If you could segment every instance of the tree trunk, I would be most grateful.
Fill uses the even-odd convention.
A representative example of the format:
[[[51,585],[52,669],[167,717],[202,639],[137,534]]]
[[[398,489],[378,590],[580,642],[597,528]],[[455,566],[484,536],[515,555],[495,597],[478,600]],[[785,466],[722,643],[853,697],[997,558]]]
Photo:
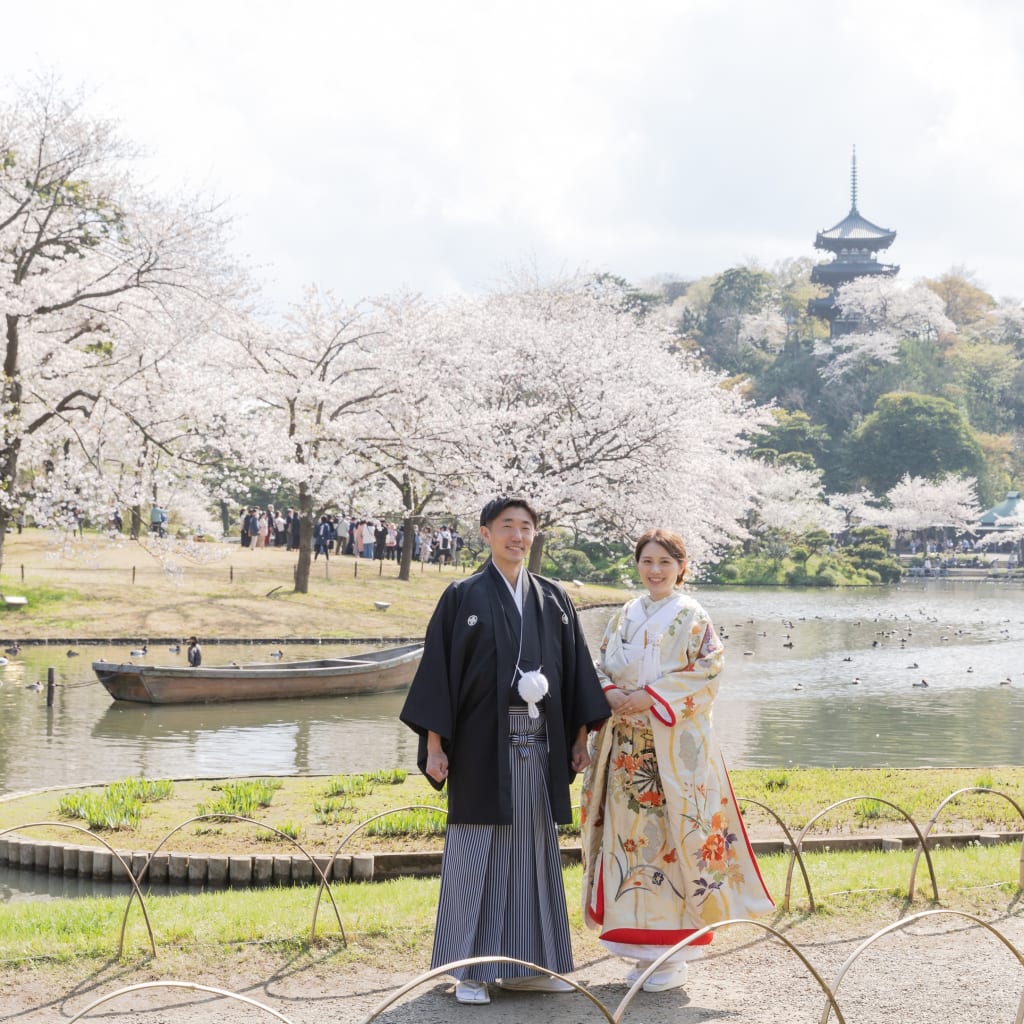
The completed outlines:
[[[4,559],[4,546],[7,527],[11,520],[11,512],[5,507],[0,504],[0,572],[2,572]]]
[[[300,518],[300,535],[298,557],[294,572],[295,592],[305,594],[309,592],[309,582],[312,560],[313,517],[312,512],[312,497],[305,482],[299,484],[298,511]]]
[[[413,541],[415,524],[419,517],[415,517],[407,514],[403,520],[403,541],[400,566],[399,580],[409,581],[411,576],[411,567],[413,559]]]
[[[3,408],[5,417],[9,416],[12,422],[16,420],[21,410],[20,404],[22,389],[19,374],[19,321],[17,316],[7,314],[5,318],[6,324],[6,344],[0,384],[0,404]],[[5,437],[5,445],[0,451],[0,488],[6,492],[8,500],[16,495],[17,475],[21,438],[20,427],[15,427],[9,436],[4,429],[0,435]],[[12,519],[12,509],[0,503],[0,572],[2,572],[4,560],[4,547],[7,528]]]
[[[538,532],[535,537],[531,550],[527,567],[531,573],[540,573],[543,556],[545,537],[544,532]]]

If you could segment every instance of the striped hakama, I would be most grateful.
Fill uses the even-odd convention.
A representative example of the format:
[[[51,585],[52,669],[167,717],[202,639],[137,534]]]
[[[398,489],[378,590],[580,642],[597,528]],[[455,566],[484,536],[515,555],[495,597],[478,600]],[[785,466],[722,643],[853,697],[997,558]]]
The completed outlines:
[[[524,706],[509,709],[509,750],[513,811],[513,824],[448,824],[442,864],[440,891],[431,968],[474,956],[501,955],[526,960],[563,974],[574,970],[557,834],[548,800],[548,754],[544,712],[536,719],[530,719]],[[525,968],[503,962],[452,970],[453,977],[487,982],[533,974]]]

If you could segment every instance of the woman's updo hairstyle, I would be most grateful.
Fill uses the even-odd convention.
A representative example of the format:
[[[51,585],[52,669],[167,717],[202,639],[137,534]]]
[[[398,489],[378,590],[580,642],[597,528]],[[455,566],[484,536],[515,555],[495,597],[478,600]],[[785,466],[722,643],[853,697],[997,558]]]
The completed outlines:
[[[634,553],[635,561],[639,563],[642,551],[650,543],[656,543],[666,550],[673,558],[681,563],[681,568],[676,580],[676,585],[681,584],[686,574],[687,562],[687,556],[684,541],[678,533],[664,528],[654,528],[644,532],[637,540]]]

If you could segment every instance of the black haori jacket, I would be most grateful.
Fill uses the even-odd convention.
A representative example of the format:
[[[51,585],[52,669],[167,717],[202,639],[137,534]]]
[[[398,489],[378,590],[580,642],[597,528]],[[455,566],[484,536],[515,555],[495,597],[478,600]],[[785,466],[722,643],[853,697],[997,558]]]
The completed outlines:
[[[493,564],[482,572],[451,584],[441,597],[428,626],[423,657],[399,718],[419,734],[418,766],[425,773],[427,731],[438,732],[449,759],[448,821],[463,824],[508,824],[513,820],[509,770],[508,711],[519,647],[505,624],[501,590],[505,585]],[[609,713],[574,607],[559,583],[528,573],[525,599],[535,601],[539,617],[541,667],[550,685],[542,704],[546,715],[549,757],[549,800],[555,822],[571,822],[569,786],[575,775],[571,766],[571,746],[581,724],[596,729]],[[427,777],[436,790],[444,786]]]

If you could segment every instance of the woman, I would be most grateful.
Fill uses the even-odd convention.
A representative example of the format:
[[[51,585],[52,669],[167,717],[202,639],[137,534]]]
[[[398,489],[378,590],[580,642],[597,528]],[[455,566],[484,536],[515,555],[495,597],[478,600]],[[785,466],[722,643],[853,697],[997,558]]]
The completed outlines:
[[[724,651],[707,614],[697,602],[677,590],[688,567],[683,539],[669,530],[656,529],[645,532],[636,543],[635,559],[647,596],[629,601],[610,621],[602,641],[599,674],[613,715],[596,735],[591,765],[584,778],[582,800],[584,876],[583,884],[584,920],[613,954],[637,961],[625,978],[631,986],[661,954],[699,929],[719,921],[768,913],[774,906],[759,873],[712,729],[712,708]],[[713,937],[710,932],[670,958],[643,984],[644,991],[659,992],[685,985],[688,964]]]

